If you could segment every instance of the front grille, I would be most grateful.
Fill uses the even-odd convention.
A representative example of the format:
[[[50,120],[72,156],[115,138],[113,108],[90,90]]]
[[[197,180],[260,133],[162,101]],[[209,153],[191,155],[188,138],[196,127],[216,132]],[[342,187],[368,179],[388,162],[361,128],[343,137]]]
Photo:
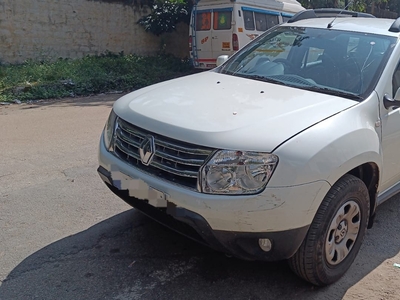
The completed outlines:
[[[148,131],[133,125],[119,118],[117,119],[117,127],[115,135],[114,152],[118,157],[132,165],[150,174],[177,184],[193,189],[197,189],[197,180],[200,168],[215,149],[199,146],[176,140],[157,134]],[[142,164],[139,152],[139,148],[144,138],[149,135],[153,136],[155,143],[155,154],[149,166]]]

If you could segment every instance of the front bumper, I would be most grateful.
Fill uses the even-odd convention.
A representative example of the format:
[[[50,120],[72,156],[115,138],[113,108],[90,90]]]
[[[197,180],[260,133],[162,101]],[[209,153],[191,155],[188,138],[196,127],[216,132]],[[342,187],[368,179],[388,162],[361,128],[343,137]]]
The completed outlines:
[[[308,229],[323,198],[330,187],[326,181],[319,181],[295,186],[267,187],[262,193],[255,195],[213,195],[201,193],[178,185],[145,172],[121,160],[106,149],[101,137],[99,148],[99,173],[103,180],[114,193],[131,205],[158,221],[189,237],[220,251],[231,254],[242,259],[271,261],[289,258],[297,251],[305,237]],[[259,245],[259,239],[271,239],[273,248],[267,252],[262,251]]]
[[[198,242],[217,250],[245,260],[258,260],[273,261],[286,259],[292,256],[297,250],[301,244],[307,232],[309,226],[304,226],[300,228],[274,232],[241,232],[218,230],[212,229],[208,222],[200,215],[183,207],[177,207],[173,202],[167,202],[167,208],[158,208],[149,204],[147,200],[142,200],[130,195],[129,190],[122,190],[116,187],[110,173],[104,167],[100,166],[97,171],[110,190],[126,202],[148,216],[166,226]],[[259,239],[264,239],[267,238],[272,242],[272,249],[267,252],[262,251],[259,245]]]

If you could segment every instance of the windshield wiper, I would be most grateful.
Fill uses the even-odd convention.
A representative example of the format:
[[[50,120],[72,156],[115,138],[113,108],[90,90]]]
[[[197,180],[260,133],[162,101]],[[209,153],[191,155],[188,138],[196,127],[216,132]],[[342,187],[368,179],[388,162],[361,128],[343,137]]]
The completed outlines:
[[[364,100],[364,98],[360,96],[349,92],[333,89],[328,88],[324,87],[312,86],[310,87],[300,87],[303,88],[303,89],[312,91],[319,92],[331,95],[338,96],[346,98],[353,100]]]
[[[364,100],[364,98],[356,94],[340,90],[324,87],[313,85],[314,86],[299,85],[288,81],[280,80],[273,78],[264,76],[243,74],[238,73],[234,76],[239,76],[245,78],[257,80],[272,83],[288,86],[306,90],[323,93],[327,94],[346,98],[359,101]]]
[[[254,75],[240,74],[235,74],[235,75],[246,78],[251,79],[262,81],[270,83],[281,84],[285,84],[285,85],[287,84],[283,81],[271,78],[272,77],[267,77],[258,75]]]

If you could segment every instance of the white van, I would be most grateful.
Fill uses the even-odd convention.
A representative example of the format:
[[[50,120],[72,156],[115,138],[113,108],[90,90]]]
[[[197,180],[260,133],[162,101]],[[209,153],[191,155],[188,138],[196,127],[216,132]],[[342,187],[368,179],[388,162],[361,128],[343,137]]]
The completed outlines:
[[[227,0],[201,0],[194,6],[191,17],[189,42],[190,56],[195,67],[200,68],[207,69],[215,67],[217,57],[224,54],[231,55],[266,30],[280,23],[285,22],[295,14],[300,11],[304,10],[300,3],[295,0],[239,0],[235,1]]]

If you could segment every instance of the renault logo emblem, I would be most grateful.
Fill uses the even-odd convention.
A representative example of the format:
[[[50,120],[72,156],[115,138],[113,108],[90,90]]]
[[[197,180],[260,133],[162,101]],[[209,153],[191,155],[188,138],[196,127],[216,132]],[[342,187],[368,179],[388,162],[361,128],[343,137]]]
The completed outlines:
[[[155,153],[155,146],[154,137],[150,135],[147,135],[141,143],[139,148],[139,152],[141,160],[141,161],[144,165],[148,166],[151,162]]]

